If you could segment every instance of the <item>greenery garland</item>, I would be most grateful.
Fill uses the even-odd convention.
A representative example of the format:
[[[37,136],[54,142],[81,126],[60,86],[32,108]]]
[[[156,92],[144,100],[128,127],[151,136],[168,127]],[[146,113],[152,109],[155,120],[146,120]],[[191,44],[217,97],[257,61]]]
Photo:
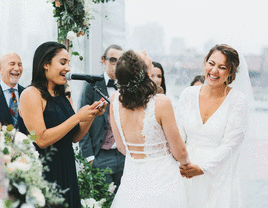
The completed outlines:
[[[57,18],[58,28],[58,42],[63,43],[67,46],[68,49],[72,47],[72,41],[77,37],[82,36],[86,34],[89,38],[90,20],[94,19],[94,17],[92,14],[92,3],[98,4],[101,3],[107,3],[110,1],[116,1],[114,0],[47,0],[48,3],[52,3],[54,9],[53,13],[54,13],[53,17]],[[84,58],[77,52],[73,52],[72,55],[80,56],[80,61]]]

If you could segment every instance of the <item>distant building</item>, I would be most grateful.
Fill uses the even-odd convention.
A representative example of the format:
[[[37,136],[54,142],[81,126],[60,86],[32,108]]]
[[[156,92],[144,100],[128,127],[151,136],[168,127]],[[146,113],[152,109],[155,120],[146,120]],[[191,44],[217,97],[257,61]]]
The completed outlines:
[[[261,70],[261,56],[253,55],[248,55],[246,56],[245,56],[247,63],[249,71],[256,72],[260,72]]]
[[[268,72],[268,47],[264,47],[262,50],[261,59],[261,72]]]

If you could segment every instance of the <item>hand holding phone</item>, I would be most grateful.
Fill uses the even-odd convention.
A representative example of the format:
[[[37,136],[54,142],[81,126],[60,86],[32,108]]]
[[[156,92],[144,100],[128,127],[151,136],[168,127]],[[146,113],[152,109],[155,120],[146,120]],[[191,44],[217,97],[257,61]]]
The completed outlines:
[[[105,104],[108,104],[108,102],[103,98],[100,99],[101,103],[99,105],[94,108],[95,109],[97,109],[101,107]]]

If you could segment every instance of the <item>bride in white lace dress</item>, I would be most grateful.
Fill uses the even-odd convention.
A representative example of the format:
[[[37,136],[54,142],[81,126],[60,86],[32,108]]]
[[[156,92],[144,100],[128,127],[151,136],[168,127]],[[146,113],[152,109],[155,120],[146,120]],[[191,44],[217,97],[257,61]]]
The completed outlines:
[[[114,94],[110,108],[111,123],[118,149],[126,156],[124,172],[121,180],[121,184],[112,204],[111,208],[182,208],[187,207],[185,191],[177,161],[185,165],[189,164],[185,145],[180,136],[170,100],[164,95],[156,95],[156,86],[149,77],[147,67],[152,65],[151,59],[143,53],[130,50],[124,53],[117,63],[116,72],[116,77],[118,81],[119,91]]]
[[[188,178],[185,182],[189,208],[237,208],[242,207],[238,169],[238,159],[241,146],[245,136],[247,120],[247,105],[248,101],[245,95],[229,86],[236,78],[237,68],[239,64],[239,57],[237,51],[226,45],[217,45],[210,50],[204,61],[205,69],[205,76],[207,84],[200,86],[189,87],[181,93],[178,108],[178,115],[177,115],[180,132],[186,144],[190,159],[193,164],[181,166],[181,173]]]

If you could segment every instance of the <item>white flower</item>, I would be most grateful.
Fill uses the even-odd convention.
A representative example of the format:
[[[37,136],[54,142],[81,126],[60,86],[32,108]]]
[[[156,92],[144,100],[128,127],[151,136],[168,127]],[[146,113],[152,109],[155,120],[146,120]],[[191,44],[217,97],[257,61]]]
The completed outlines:
[[[97,203],[95,199],[91,198],[89,199],[83,199],[82,198],[81,203],[84,207],[88,206],[90,208],[94,208],[92,207],[96,208]]]
[[[12,202],[12,208],[14,207],[18,207],[20,203],[20,200],[16,200],[18,201]],[[21,207],[22,207],[22,206],[21,205]],[[27,207],[26,206],[26,208],[27,208]],[[32,207],[31,206],[31,208],[32,208]]]
[[[20,194],[24,195],[26,192],[26,188],[27,188],[25,184],[26,183],[21,182],[18,184],[14,182],[13,183],[13,184],[18,190]]]
[[[0,199],[0,207],[2,208],[6,207],[5,206],[4,200]]]
[[[47,3],[52,3],[56,0],[47,0]]]
[[[107,201],[105,200],[107,199],[102,199],[99,201],[97,201],[93,198],[89,198],[91,199],[82,199],[81,202],[82,206],[85,207],[94,208],[92,207],[97,208],[102,208],[102,204]]]
[[[89,16],[91,14],[92,10],[92,0],[85,0],[84,3],[84,10],[86,15]]]
[[[19,157],[14,161],[15,162],[9,163],[7,165],[7,171],[12,172],[16,170],[20,170],[25,171],[31,170],[30,169],[32,165],[31,163],[31,159],[26,155]]]
[[[23,148],[25,145],[23,141],[24,140],[26,139],[27,141],[28,137],[26,135],[20,132],[16,132],[15,137],[14,144],[21,148]]]
[[[86,203],[84,199],[81,199],[81,205],[84,207],[86,207]]]
[[[94,206],[94,208],[101,208],[103,207],[99,204],[97,202]]]
[[[116,184],[115,186],[113,181],[112,183],[110,183],[108,191],[111,193],[114,193],[116,186]]]
[[[70,41],[74,40],[77,36],[76,33],[72,32],[74,31],[69,31],[67,34],[67,39],[71,40]]]
[[[1,131],[0,132],[0,141],[5,141],[4,133]]]
[[[10,172],[14,172],[15,170],[19,170],[26,171],[30,170],[31,166],[31,164],[24,163],[24,162],[15,161],[11,163],[8,163],[7,167],[7,171]]]
[[[34,206],[33,205],[28,203],[24,203],[21,207],[22,208],[34,208]]]
[[[36,160],[37,159],[38,160],[39,159],[39,155],[38,151],[34,151],[33,153]],[[39,160],[38,162],[40,162]]]
[[[107,201],[104,197],[103,199],[101,199],[98,203],[102,205],[103,203]]]
[[[7,126],[3,125],[5,126],[2,126],[2,130],[4,134],[7,130]]]
[[[12,135],[14,135],[15,134],[17,130],[14,128],[13,127],[12,131],[8,132]]]
[[[9,163],[11,160],[11,156],[9,155],[4,155],[2,158],[5,163]]]
[[[26,198],[26,202],[28,203],[35,204],[42,207],[45,206],[45,198],[41,190],[38,188],[34,186],[32,187],[31,187],[29,191],[27,193]]]

